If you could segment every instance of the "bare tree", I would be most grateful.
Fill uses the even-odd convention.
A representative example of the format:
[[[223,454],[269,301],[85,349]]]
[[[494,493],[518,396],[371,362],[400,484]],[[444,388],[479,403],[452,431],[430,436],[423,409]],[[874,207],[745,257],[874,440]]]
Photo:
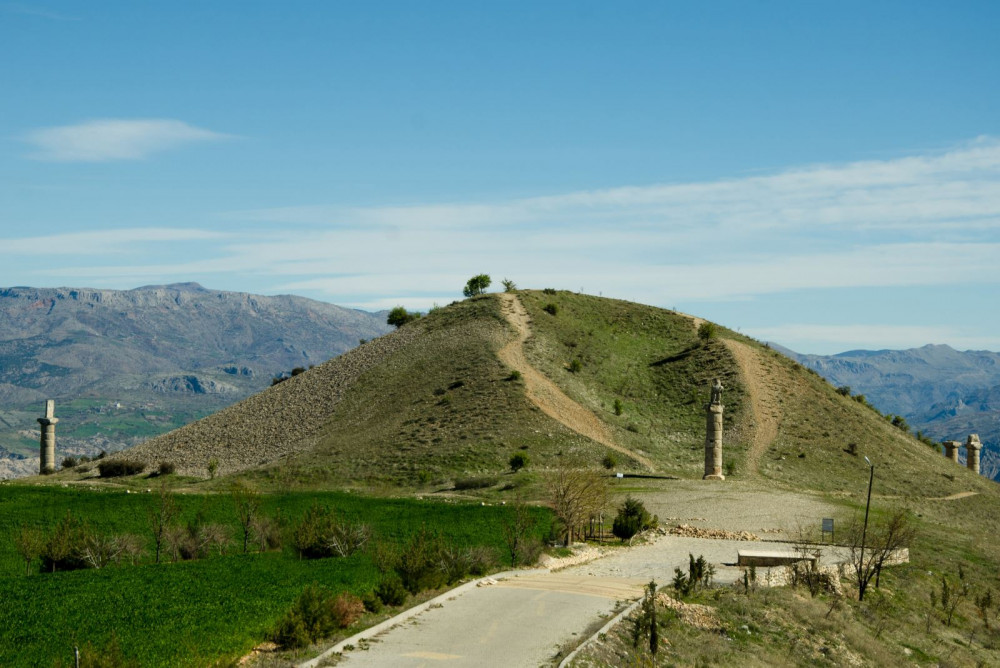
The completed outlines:
[[[566,546],[571,544],[575,536],[581,534],[589,518],[599,514],[608,503],[608,486],[607,479],[596,471],[592,470],[561,467],[552,472],[546,481],[549,495],[549,502],[557,518],[562,524]]]
[[[898,551],[909,546],[915,534],[915,529],[908,513],[904,510],[898,509],[886,520],[872,522],[866,536],[859,520],[855,517],[847,528],[848,544],[851,554],[851,566],[856,576],[859,601],[863,601],[867,589],[873,577],[878,587],[880,571],[895,556]]]
[[[245,482],[235,480],[230,489],[231,495],[238,517],[243,536],[243,554],[247,553],[250,540],[253,531],[253,527],[260,511],[261,499],[260,493]]]
[[[155,505],[148,510],[149,525],[154,541],[155,563],[159,563],[161,552],[166,540],[168,529],[176,517],[178,512],[177,506],[173,495],[167,488],[166,483],[162,483],[160,487]]]

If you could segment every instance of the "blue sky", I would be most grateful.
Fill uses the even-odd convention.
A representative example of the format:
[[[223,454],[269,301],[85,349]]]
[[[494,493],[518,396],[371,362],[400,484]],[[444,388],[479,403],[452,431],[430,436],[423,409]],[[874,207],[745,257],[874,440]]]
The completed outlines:
[[[1000,39],[1000,3],[990,2],[222,2],[0,2],[0,285],[130,287],[190,280],[222,290],[295,294],[366,309],[450,303],[469,276],[483,272],[527,286],[572,289],[680,309],[806,353],[947,343],[961,349],[1000,349]]]

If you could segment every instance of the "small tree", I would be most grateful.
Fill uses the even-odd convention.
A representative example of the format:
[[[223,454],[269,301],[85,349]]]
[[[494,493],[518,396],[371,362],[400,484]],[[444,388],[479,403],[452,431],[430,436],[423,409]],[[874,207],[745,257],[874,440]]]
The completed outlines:
[[[517,287],[514,281],[505,278],[501,281],[505,292],[512,293],[517,291]]]
[[[261,498],[260,494],[246,483],[241,481],[236,481],[231,485],[230,492],[243,534],[243,554],[247,553],[254,524],[260,511]]]
[[[173,495],[164,483],[160,487],[156,502],[148,511],[149,526],[154,542],[155,563],[159,563],[162,549],[165,541],[168,529],[173,522],[177,515],[177,507]]]
[[[628,496],[623,504],[619,509],[613,524],[613,534],[623,541],[630,539],[642,530],[649,528],[651,521],[650,515],[641,501]]]
[[[614,469],[617,464],[617,460],[614,455],[608,451],[602,459],[602,465],[605,469],[610,470]]]
[[[511,471],[515,473],[529,464],[529,458],[526,454],[518,452],[511,456],[509,460],[509,464]]]
[[[468,298],[480,295],[491,285],[491,279],[489,275],[485,274],[480,274],[470,278],[463,289],[463,295]]]
[[[847,539],[851,554],[851,566],[854,571],[858,588],[859,601],[863,601],[867,588],[874,577],[878,586],[881,569],[896,551],[908,546],[913,540],[915,530],[907,512],[901,509],[894,512],[887,521],[873,522],[866,536],[860,521],[856,517],[847,528]]]
[[[519,497],[507,513],[501,519],[501,532],[508,550],[512,568],[527,561],[531,551],[529,548],[531,539],[530,535],[535,525],[535,519],[531,514],[529,508]]]
[[[391,325],[397,328],[397,329],[410,322],[420,318],[420,313],[416,312],[410,312],[401,306],[397,306],[390,311],[387,320],[387,324]]]
[[[22,523],[19,526],[14,535],[14,543],[16,551],[25,563],[26,571],[26,575],[30,575],[31,564],[41,555],[45,545],[45,540],[41,531],[35,527]]]
[[[208,474],[213,481],[216,476],[219,467],[219,463],[218,459],[213,457],[208,461],[207,468]]]

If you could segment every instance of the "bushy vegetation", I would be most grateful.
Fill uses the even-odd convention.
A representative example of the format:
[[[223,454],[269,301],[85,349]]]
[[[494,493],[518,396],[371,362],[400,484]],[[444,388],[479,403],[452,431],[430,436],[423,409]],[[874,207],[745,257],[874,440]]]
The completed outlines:
[[[421,317],[420,312],[413,312],[407,311],[403,306],[398,306],[389,311],[386,323],[397,328],[397,329]]]
[[[491,283],[491,279],[489,275],[485,274],[479,274],[469,279],[463,289],[463,295],[468,298],[480,295],[484,293]]]
[[[65,654],[66,647],[90,641],[98,649],[108,645],[112,628],[117,630],[124,655],[144,666],[201,666],[240,656],[274,631],[276,620],[290,608],[307,585],[318,581],[337,595],[345,591],[358,598],[379,592],[398,605],[372,547],[338,558],[300,559],[294,546],[285,551],[212,550],[198,559],[155,564],[150,517],[158,514],[161,495],[0,485],[0,601],[0,665],[50,665]],[[364,517],[381,543],[400,553],[423,530],[431,547],[422,554],[436,554],[441,583],[495,566],[498,553],[506,550],[500,521],[512,511],[503,507],[376,499],[340,493],[292,493],[261,496],[260,516],[289,518],[290,528],[315,505],[336,509],[338,517]],[[202,534],[204,526],[222,526],[229,541],[243,534],[231,494],[169,495],[166,529],[181,528],[188,538]],[[70,545],[88,544],[87,535],[99,539],[90,545],[94,558],[117,537],[138,537],[139,554],[103,563],[98,569]],[[548,532],[548,512],[533,507],[530,512],[537,522],[530,535],[536,538]],[[164,538],[164,562],[172,562],[172,544]],[[19,552],[18,543],[28,550],[29,562]],[[68,644],[51,642],[51,637],[65,638]],[[250,544],[259,545],[252,532]]]
[[[640,500],[628,496],[619,508],[613,523],[613,534],[623,541],[628,540],[640,532],[654,527],[656,523]]]
[[[347,592],[336,594],[329,590],[313,583],[304,589],[288,612],[280,619],[271,635],[272,640],[280,647],[288,649],[304,647],[330,635],[336,630],[345,628],[356,622],[364,612],[365,608],[361,599]]]
[[[519,452],[512,455],[509,460],[509,466],[511,471],[515,473],[528,465],[530,460],[527,454]]]
[[[102,460],[98,465],[100,477],[106,478],[132,476],[140,474],[145,468],[144,464],[140,462],[123,459],[114,459],[112,460]]]

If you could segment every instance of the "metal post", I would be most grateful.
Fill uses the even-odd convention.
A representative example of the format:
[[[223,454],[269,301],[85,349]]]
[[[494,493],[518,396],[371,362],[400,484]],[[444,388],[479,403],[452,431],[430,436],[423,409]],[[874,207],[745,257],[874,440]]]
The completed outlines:
[[[80,653],[79,648],[78,646],[74,646],[75,668],[80,668]]]
[[[866,455],[864,460],[870,465],[870,477],[866,507],[866,511],[864,523],[859,566],[859,579],[865,567],[864,556],[865,544],[870,505],[872,486],[873,480],[874,466]],[[859,581],[859,601],[863,600],[864,592],[868,583]]]

